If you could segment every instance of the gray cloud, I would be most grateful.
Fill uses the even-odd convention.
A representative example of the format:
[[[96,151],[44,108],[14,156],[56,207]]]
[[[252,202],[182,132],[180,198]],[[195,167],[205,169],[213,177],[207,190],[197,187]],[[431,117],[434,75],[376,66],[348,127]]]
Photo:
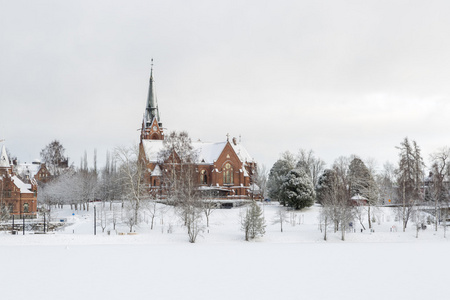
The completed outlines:
[[[223,140],[228,132],[236,136],[241,134],[244,143],[255,158],[270,166],[284,150],[297,151],[299,147],[312,148],[330,163],[340,155],[358,154],[364,158],[375,157],[381,165],[385,160],[397,161],[396,145],[406,136],[417,140],[427,154],[446,144],[446,120],[449,112],[450,44],[450,21],[446,15],[450,7],[446,1],[308,1],[228,1],[217,3],[201,1],[3,1],[0,16],[0,49],[2,58],[0,62],[0,138],[7,138],[6,146],[24,162],[39,157],[39,151],[54,138],[59,138],[76,164],[85,150],[91,154],[96,147],[100,157],[115,146],[137,142],[146,97],[151,57],[155,58],[155,81],[163,123],[170,130],[187,130],[194,139]]]

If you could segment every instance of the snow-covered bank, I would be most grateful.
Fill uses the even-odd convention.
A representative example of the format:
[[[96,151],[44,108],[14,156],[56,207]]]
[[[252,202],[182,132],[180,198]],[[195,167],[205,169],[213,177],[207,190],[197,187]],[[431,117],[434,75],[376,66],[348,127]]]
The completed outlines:
[[[122,245],[22,246],[0,247],[0,254],[3,258],[0,280],[3,284],[2,299],[213,299],[415,299],[441,297],[447,293],[447,270],[449,265],[447,257],[450,252],[450,244],[430,242],[417,244],[399,243],[295,243],[285,244],[275,243],[195,244],[183,243],[151,245]]]
[[[108,235],[97,228],[98,235],[94,236],[92,212],[74,212],[63,210],[57,212],[71,224],[62,231],[44,235],[0,235],[0,255],[3,259],[0,280],[2,287],[1,299],[170,299],[418,299],[445,297],[447,290],[448,255],[450,246],[441,229],[436,233],[430,228],[420,232],[419,239],[415,239],[415,231],[412,227],[406,232],[392,232],[392,226],[401,227],[389,209],[378,210],[379,221],[374,224],[375,232],[361,231],[356,224],[353,233],[347,233],[345,242],[340,241],[340,233],[330,233],[328,242],[324,242],[318,226],[318,207],[313,207],[288,217],[293,221],[284,225],[284,232],[280,233],[280,224],[272,224],[278,205],[266,205],[264,209],[267,223],[266,235],[252,242],[245,242],[239,223],[239,209],[216,210],[212,213],[209,234],[206,230],[195,244],[189,244],[185,230],[168,209],[164,211],[164,223],[157,217],[153,231],[145,221],[136,229],[137,235]],[[126,226],[119,225],[117,232],[127,232]],[[173,233],[166,233],[170,224]]]

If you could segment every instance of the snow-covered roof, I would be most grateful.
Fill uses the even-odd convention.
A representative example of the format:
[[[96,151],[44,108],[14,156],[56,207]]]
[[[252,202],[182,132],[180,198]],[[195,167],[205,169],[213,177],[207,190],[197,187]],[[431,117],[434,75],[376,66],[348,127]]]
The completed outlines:
[[[198,155],[198,163],[203,163],[210,164],[214,163],[214,161],[218,159],[218,158],[222,152],[226,145],[226,142],[210,143],[199,142],[196,142],[192,143],[195,152],[196,151]]]
[[[6,149],[4,145],[3,144],[0,156],[0,167],[10,167],[10,162],[8,156],[6,152]]]
[[[226,140],[225,142],[218,142],[214,143],[208,142],[193,142],[192,145],[195,152],[197,153],[198,159],[197,163],[202,164],[213,164],[217,160],[227,144]],[[151,162],[157,162],[158,158],[158,154],[163,148],[163,140],[142,140],[143,146],[147,159]],[[253,160],[246,150],[243,146],[244,145],[231,143],[230,144],[242,162],[252,162]]]
[[[353,200],[368,200],[368,199],[358,194],[354,196],[350,199]]]
[[[22,163],[17,165],[15,170],[17,174],[22,175],[29,175],[29,178],[33,178],[36,175],[40,168],[40,164],[32,163]]]
[[[142,140],[142,143],[145,154],[148,161],[153,162],[157,162],[158,160],[158,153],[164,148],[163,145],[163,141],[161,140]]]
[[[237,143],[238,144],[230,143],[236,153],[241,161],[244,162],[253,162],[253,159],[248,152],[245,147],[241,144]]]
[[[21,193],[34,193],[31,190],[31,186],[30,184],[26,184],[22,181],[16,176],[12,176],[13,183],[19,188]]]
[[[162,172],[159,166],[160,165],[156,165],[154,169],[151,173],[152,176],[162,176]]]

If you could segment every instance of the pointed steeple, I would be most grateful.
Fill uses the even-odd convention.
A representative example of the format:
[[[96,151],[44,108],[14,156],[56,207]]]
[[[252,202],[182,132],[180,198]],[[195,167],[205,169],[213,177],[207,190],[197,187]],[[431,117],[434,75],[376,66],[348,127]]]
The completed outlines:
[[[10,162],[8,156],[6,152],[6,149],[4,145],[3,144],[0,156],[0,167],[10,167]]]
[[[153,58],[152,61],[150,77],[148,95],[146,105],[141,132],[141,139],[164,140],[164,135],[162,125],[160,119],[158,106],[154,88],[153,71]]]
[[[152,124],[153,119],[156,118],[157,123],[160,123],[159,112],[157,101],[155,94],[154,86],[153,73],[153,58],[152,61],[151,72],[150,76],[149,87],[147,101],[146,107],[144,115],[144,127],[149,128]]]

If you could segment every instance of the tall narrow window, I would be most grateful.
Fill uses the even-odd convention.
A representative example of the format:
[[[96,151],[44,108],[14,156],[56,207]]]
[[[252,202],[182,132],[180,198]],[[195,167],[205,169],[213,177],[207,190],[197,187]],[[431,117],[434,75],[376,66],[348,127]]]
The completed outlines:
[[[226,184],[232,184],[233,182],[233,169],[231,165],[232,164],[226,163],[223,169],[223,183]]]
[[[24,203],[23,206],[23,211],[24,213],[28,213],[29,211],[29,204],[28,203]]]
[[[207,184],[207,179],[206,170],[202,170],[200,174],[200,184]]]

